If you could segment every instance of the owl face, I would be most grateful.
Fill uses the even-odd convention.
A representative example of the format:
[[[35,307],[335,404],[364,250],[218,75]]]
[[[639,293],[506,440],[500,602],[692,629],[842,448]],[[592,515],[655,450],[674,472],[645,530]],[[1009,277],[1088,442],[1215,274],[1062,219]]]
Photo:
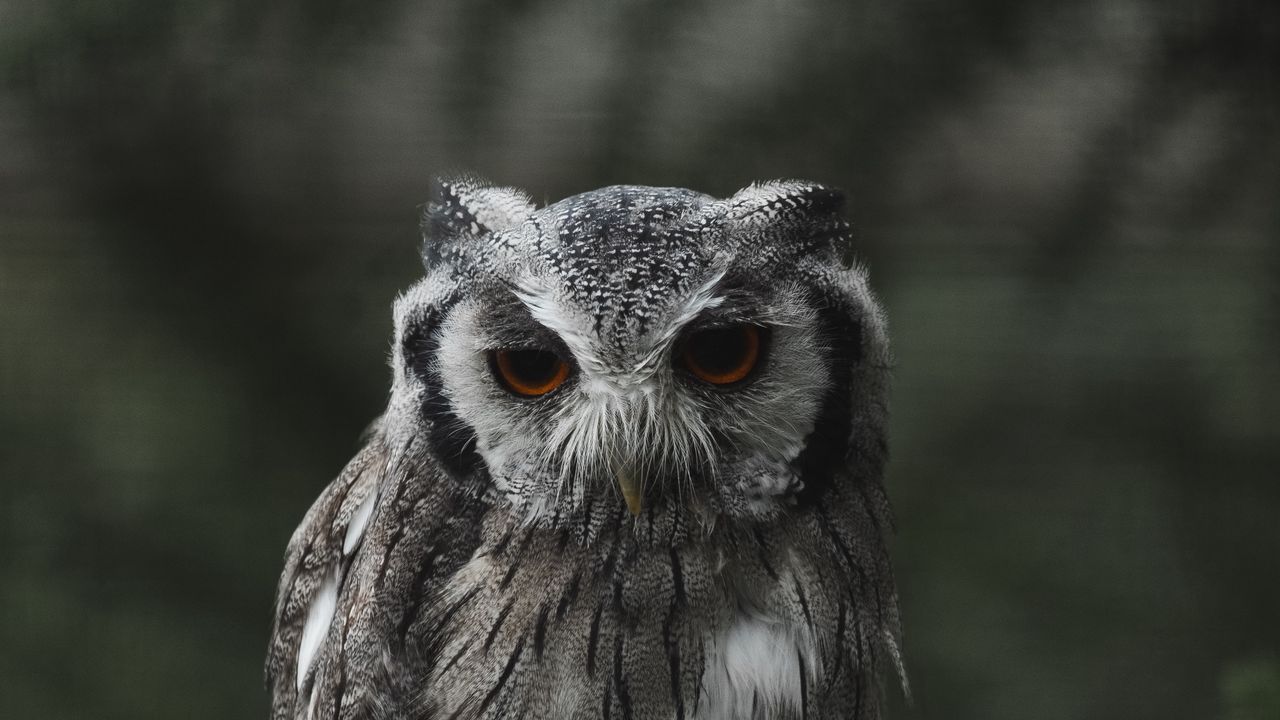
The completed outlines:
[[[884,355],[883,328],[861,272],[848,264],[848,227],[839,216],[841,196],[812,183],[784,182],[753,186],[723,201],[686,190],[622,186],[596,190],[536,210],[521,192],[464,179],[442,183],[424,218],[427,276],[398,301],[392,410],[409,441],[420,439],[449,472],[474,479],[478,491],[500,495],[513,513],[532,523],[557,523],[597,507],[625,505],[635,514],[656,509],[685,512],[707,519],[722,517],[762,518],[785,512],[839,472],[862,425],[878,420],[852,412],[854,397],[875,395],[880,381],[860,368],[867,355]]]

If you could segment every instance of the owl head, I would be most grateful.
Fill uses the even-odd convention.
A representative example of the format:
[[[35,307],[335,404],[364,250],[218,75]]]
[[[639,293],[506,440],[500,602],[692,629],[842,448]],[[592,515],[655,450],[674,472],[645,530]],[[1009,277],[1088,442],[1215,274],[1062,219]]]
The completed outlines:
[[[867,285],[865,272],[852,261],[850,232],[840,192],[807,181],[756,183],[723,200],[676,187],[613,186],[578,195],[539,208],[521,191],[463,178],[441,181],[423,215],[425,277],[396,301],[393,394],[383,431],[437,460],[440,468],[529,523],[554,524],[600,509],[677,513],[709,522],[766,519],[820,499],[830,484],[879,478],[884,453],[886,338],[883,316]]]

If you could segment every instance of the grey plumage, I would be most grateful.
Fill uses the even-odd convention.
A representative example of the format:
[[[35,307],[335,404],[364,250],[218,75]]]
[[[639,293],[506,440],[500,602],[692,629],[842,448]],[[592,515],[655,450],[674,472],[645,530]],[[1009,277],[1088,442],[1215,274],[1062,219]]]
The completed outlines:
[[[853,258],[839,192],[800,180],[761,183],[721,200],[683,189],[618,186],[585,193],[538,210],[521,192],[466,178],[441,182],[423,218],[426,277],[397,300],[391,400],[360,452],[314,504],[289,543],[267,663],[273,718],[879,718],[882,673],[899,664],[897,600],[885,543],[890,511],[881,483],[886,447],[888,343],[882,314]],[[501,353],[535,359],[536,393],[502,381]],[[694,352],[741,367],[715,375]]]

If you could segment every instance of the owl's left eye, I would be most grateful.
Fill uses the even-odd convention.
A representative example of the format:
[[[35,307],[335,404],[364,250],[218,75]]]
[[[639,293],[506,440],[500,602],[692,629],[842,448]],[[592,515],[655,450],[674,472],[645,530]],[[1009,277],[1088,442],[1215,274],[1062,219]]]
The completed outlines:
[[[556,389],[567,379],[570,369],[569,364],[557,354],[549,351],[537,349],[494,350],[490,356],[490,363],[493,374],[504,387],[514,394],[524,397],[537,397],[545,395]]]
[[[762,355],[766,332],[763,328],[748,324],[702,330],[693,334],[687,338],[677,360],[692,376],[706,383],[717,386],[735,385],[747,379],[757,367]]]

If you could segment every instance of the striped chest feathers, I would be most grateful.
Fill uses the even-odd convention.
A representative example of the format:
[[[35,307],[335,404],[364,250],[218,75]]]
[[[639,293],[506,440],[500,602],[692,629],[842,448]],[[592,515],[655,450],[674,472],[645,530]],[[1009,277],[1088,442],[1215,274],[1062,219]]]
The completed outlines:
[[[728,588],[744,584],[715,581],[692,583],[673,593],[669,585],[651,593],[659,564],[639,563],[629,570],[636,583],[590,582],[584,576],[558,577],[559,565],[543,565],[551,575],[526,584],[516,582],[502,590],[493,581],[499,570],[488,557],[477,557],[460,572],[448,598],[450,628],[431,682],[438,713],[463,717],[503,717],[524,712],[530,717],[591,718],[604,716],[724,719],[797,718],[806,716],[811,688],[818,687],[823,673],[817,639],[808,625],[790,623],[780,614],[765,610],[760,597],[745,597]],[[687,577],[711,568],[690,562],[682,570]],[[768,590],[758,582],[752,595]]]

